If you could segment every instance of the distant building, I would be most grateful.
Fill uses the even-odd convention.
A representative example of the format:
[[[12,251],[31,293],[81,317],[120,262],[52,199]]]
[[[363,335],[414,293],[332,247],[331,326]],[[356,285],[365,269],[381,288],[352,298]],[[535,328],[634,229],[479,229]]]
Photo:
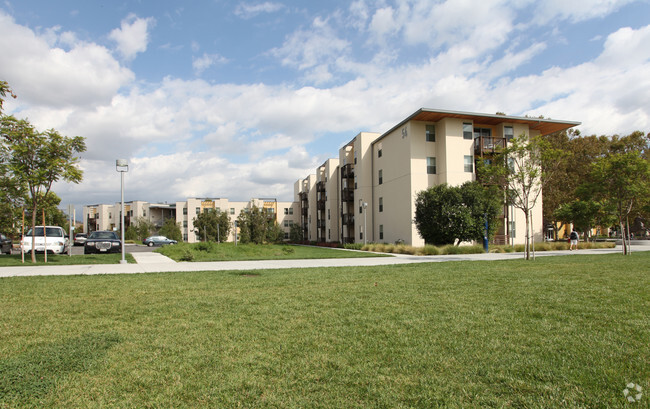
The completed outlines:
[[[195,231],[193,220],[200,213],[212,209],[227,212],[233,224],[241,212],[256,206],[272,216],[285,231],[285,240],[289,238],[290,225],[299,220],[300,213],[293,202],[279,202],[275,199],[252,199],[247,202],[235,202],[222,198],[189,198],[189,199],[171,204],[159,204],[142,201],[125,202],[125,227],[136,224],[140,217],[150,222],[157,228],[161,228],[166,219],[173,218],[181,228],[184,241],[191,243],[201,241],[201,235]],[[84,231],[89,232],[100,230],[118,230],[120,226],[120,202],[113,205],[103,204],[83,206]],[[231,229],[229,241],[234,241],[234,229]]]

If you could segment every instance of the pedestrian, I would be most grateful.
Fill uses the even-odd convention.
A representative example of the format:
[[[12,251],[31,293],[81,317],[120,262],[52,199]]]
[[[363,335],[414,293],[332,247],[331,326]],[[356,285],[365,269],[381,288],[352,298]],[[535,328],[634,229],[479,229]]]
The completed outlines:
[[[570,251],[573,250],[574,245],[576,251],[578,248],[578,241],[579,237],[577,232],[576,232],[574,228],[570,234]]]

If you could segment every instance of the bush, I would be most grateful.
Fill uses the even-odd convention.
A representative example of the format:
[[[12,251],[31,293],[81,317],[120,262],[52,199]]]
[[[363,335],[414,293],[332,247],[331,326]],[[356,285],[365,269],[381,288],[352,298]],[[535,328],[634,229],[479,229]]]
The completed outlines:
[[[188,248],[184,248],[182,253],[178,260],[188,262],[194,261],[194,255],[190,249]]]

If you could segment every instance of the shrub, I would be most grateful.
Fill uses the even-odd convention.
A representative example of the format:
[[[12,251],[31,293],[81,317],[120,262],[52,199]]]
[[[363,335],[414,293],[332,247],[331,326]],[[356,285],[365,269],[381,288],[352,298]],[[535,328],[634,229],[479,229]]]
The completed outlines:
[[[194,260],[194,255],[190,249],[188,248],[184,248],[181,255],[180,254],[179,260],[182,261],[190,262]]]

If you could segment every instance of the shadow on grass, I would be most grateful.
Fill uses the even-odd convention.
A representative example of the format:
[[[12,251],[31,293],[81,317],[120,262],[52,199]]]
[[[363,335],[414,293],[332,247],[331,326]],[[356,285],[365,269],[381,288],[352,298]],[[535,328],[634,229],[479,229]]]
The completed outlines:
[[[115,345],[121,342],[122,338],[117,333],[101,333],[97,334],[88,334],[60,342],[33,347],[27,352],[16,356],[0,359],[0,407],[2,402],[25,403],[44,396],[56,383],[59,379],[68,373],[88,371],[100,357]]]

